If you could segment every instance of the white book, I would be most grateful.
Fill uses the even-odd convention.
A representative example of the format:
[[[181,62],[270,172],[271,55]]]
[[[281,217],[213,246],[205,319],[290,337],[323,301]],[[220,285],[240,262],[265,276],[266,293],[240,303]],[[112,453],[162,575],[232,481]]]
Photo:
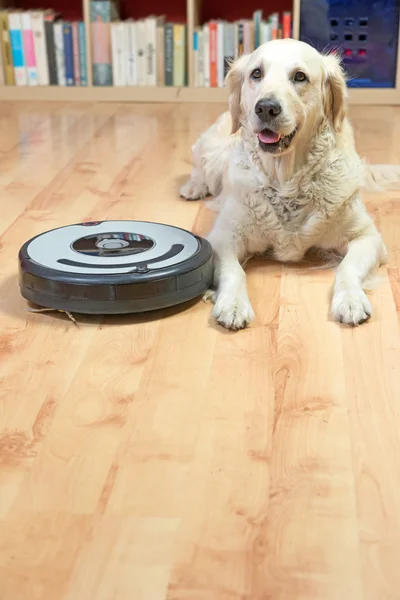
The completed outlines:
[[[262,35],[262,43],[265,43],[272,40],[272,26],[270,22],[265,22],[264,21],[262,29],[261,27]]]
[[[203,45],[204,51],[203,55],[204,73],[204,87],[210,87],[210,59],[209,36],[209,27],[206,23],[203,28]]]
[[[157,82],[156,59],[157,28],[157,22],[155,17],[150,17],[145,20],[145,30],[146,42],[145,55],[146,67],[147,85],[156,86]]]
[[[218,22],[217,25],[217,87],[224,87],[224,28],[225,24],[222,22]]]
[[[124,29],[124,23],[120,21],[111,22],[111,42],[112,58],[113,80],[114,86],[126,86],[125,75],[125,69],[123,57]]]
[[[46,41],[44,23],[44,15],[43,11],[31,11],[31,20],[34,39],[34,45],[36,61],[37,75],[38,84],[46,86],[49,85],[49,76]]]
[[[134,63],[133,60],[137,61],[136,60],[136,56],[133,55],[132,50],[132,38],[134,31],[132,26],[133,22],[131,18],[124,22],[124,50],[123,54],[124,58],[125,75],[125,79],[126,85],[135,85]]]
[[[22,29],[25,63],[26,70],[28,81],[28,85],[33,86],[37,86],[37,71],[35,54],[34,49],[34,41],[32,29],[31,17],[29,12],[23,12],[21,15]]]
[[[18,86],[23,86],[28,85],[28,78],[25,63],[23,43],[23,37],[21,12],[8,12],[9,31],[14,70],[15,84]]]
[[[63,21],[54,22],[54,38],[56,61],[58,86],[66,86],[65,58],[64,53],[63,26]]]
[[[198,87],[204,87],[204,33],[202,29],[199,29],[198,34]]]
[[[135,23],[136,42],[137,58],[136,66],[137,72],[137,85],[143,86],[147,85],[146,62],[145,52],[146,40],[145,24],[144,20],[140,20]]]

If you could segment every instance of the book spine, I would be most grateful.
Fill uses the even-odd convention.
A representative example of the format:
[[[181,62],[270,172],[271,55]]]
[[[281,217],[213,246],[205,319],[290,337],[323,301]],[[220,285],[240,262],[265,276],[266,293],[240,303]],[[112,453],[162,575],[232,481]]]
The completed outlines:
[[[72,29],[72,24],[64,21],[63,28],[64,56],[65,61],[66,83],[67,86],[75,86],[74,77],[74,63],[73,48]]]
[[[86,48],[86,39],[85,26],[84,22],[80,21],[78,22],[79,44],[79,58],[80,72],[81,86],[87,86],[88,82],[87,77],[87,71]]]
[[[4,86],[5,84],[5,72],[3,59],[3,55],[1,43],[1,29],[0,32],[0,86]]]
[[[15,82],[17,86],[21,86],[28,85],[28,79],[25,65],[23,45],[22,30],[21,16],[19,12],[14,12],[9,14],[9,30],[14,72]]]
[[[80,67],[80,59],[79,38],[79,34],[78,23],[79,22],[75,21],[71,23],[72,29],[72,40],[73,46],[74,68],[74,81],[76,86],[81,86]]]
[[[31,17],[32,27],[34,38],[34,43],[36,60],[37,74],[38,85],[49,86],[49,74],[47,52],[44,23],[44,15],[43,11],[31,11]]]
[[[66,86],[65,65],[64,49],[63,36],[63,24],[61,21],[54,23],[54,39],[56,59],[57,73],[57,77],[58,85],[62,86]]]
[[[127,20],[122,22],[122,55],[124,74],[124,86],[133,85],[131,82],[132,75],[131,68],[130,52],[131,46],[130,36],[131,36],[131,20]]]
[[[174,24],[173,34],[174,36],[174,51],[173,70],[174,68],[173,77],[173,83],[175,87],[180,87],[185,85],[185,25],[179,24]]]
[[[198,34],[198,44],[199,48],[198,53],[198,87],[204,87],[204,34],[203,29],[199,29]]]
[[[37,85],[37,72],[33,33],[30,14],[29,12],[23,12],[21,16],[23,41],[24,53],[26,69],[28,81],[28,85],[35,86]]]
[[[244,23],[240,21],[237,25],[237,56],[240,56],[244,54]]]
[[[243,50],[244,54],[247,54],[252,52],[251,45],[251,41],[250,22],[245,20],[244,27],[243,46]]]
[[[129,64],[129,73],[128,84],[133,86],[137,84],[137,58],[136,35],[136,28],[134,22],[129,22],[129,28],[130,32],[129,37],[129,52],[128,56]]]
[[[205,24],[203,28],[203,53],[204,75],[204,87],[210,87],[210,46],[209,25]]]
[[[146,38],[146,61],[147,81],[147,85],[155,86],[157,84],[156,63],[156,20],[153,16],[145,20]]]
[[[253,16],[254,24],[254,43],[255,49],[259,47],[261,44],[261,31],[262,11],[260,10],[256,10],[258,11],[255,11]]]
[[[283,15],[283,21],[282,30],[283,38],[291,38],[292,36],[291,29],[292,31],[291,16],[291,12],[284,12]]]
[[[174,60],[174,56],[173,23],[166,23],[164,27],[164,45],[165,67],[165,86],[173,86],[174,84],[173,80]]]
[[[224,79],[229,71],[230,66],[234,59],[235,54],[234,37],[234,24],[226,24],[224,30]]]
[[[271,40],[275,40],[279,38],[279,16],[277,13],[273,13],[273,15],[271,15]]]
[[[224,30],[227,24],[218,21],[217,28],[217,83],[218,87],[223,87],[224,83]]]
[[[115,6],[111,3],[106,1],[99,1],[91,0],[90,5],[91,33],[92,58],[93,68],[93,84],[99,86],[111,86],[113,83],[113,78],[111,60],[111,38],[110,21],[117,18]]]
[[[164,52],[164,28],[162,24],[157,27],[157,43],[156,47],[157,67],[157,86],[161,87],[165,85],[165,74],[164,63],[165,59]]]
[[[54,26],[55,24],[53,18],[48,18],[50,19],[45,19],[44,24],[47,53],[48,71],[49,81],[50,85],[58,85],[57,66],[55,47],[54,32]]]
[[[114,86],[122,86],[126,85],[125,80],[125,69],[123,57],[124,24],[119,21],[111,22],[111,37],[112,59],[113,78]]]
[[[136,21],[136,30],[137,52],[137,85],[144,86],[147,84],[146,63],[146,55],[145,50],[146,44],[145,33],[145,24],[143,20]]]
[[[210,72],[210,87],[217,87],[217,22],[209,22],[209,50]]]
[[[0,43],[2,51],[5,85],[14,85],[15,83],[14,72],[12,60],[11,43],[10,45],[9,28],[8,15],[6,11],[0,11]]]
[[[198,46],[199,38],[199,33],[197,29],[193,32],[193,58],[194,80],[194,85],[195,87],[199,87],[199,44]]]

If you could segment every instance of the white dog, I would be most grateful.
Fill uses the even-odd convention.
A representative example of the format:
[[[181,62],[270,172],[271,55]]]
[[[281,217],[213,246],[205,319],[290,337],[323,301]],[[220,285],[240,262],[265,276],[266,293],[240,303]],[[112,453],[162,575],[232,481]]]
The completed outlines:
[[[191,177],[180,192],[186,199],[198,199],[211,193],[222,201],[222,209],[209,238],[215,253],[214,300],[213,314],[220,324],[231,329],[244,328],[253,318],[254,314],[248,297],[245,274],[241,265],[251,256],[269,251],[279,261],[299,261],[310,248],[331,249],[344,256],[336,275],[331,311],[334,318],[344,323],[358,325],[371,316],[371,305],[363,289],[363,283],[375,268],[386,262],[386,250],[380,235],[366,211],[360,196],[360,187],[374,182],[400,178],[400,168],[387,166],[367,167],[360,159],[355,148],[352,128],[346,116],[346,82],[338,59],[333,55],[323,56],[307,44],[292,40],[277,40],[263,45],[251,54],[240,57],[234,64],[227,76],[230,114],[226,112],[193,146],[193,167]]]

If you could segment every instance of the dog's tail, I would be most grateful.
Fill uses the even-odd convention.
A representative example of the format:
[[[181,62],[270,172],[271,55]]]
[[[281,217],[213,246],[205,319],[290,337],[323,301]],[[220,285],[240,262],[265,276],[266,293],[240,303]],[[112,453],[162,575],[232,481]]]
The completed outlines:
[[[371,191],[382,191],[386,189],[400,189],[400,165],[393,165],[377,164],[371,165],[365,164],[365,170],[364,189]]]

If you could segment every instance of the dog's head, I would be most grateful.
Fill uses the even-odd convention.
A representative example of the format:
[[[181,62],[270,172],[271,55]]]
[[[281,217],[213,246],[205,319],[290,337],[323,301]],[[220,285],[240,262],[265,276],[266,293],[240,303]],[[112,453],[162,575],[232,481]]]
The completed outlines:
[[[305,42],[284,39],[266,43],[249,55],[242,56],[234,63],[227,76],[230,110],[232,118],[233,133],[237,131],[241,125],[257,137],[261,151],[281,155],[291,151],[296,145],[297,141],[314,130],[324,117],[329,120],[334,131],[340,131],[346,112],[346,83],[338,58],[334,55],[323,56]]]

